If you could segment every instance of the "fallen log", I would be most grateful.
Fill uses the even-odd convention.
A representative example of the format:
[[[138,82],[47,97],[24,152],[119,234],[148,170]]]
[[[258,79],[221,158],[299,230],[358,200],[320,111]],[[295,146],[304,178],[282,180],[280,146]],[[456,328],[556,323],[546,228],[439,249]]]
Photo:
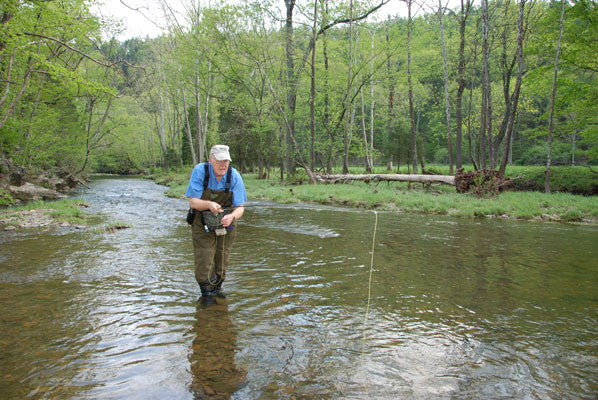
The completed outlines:
[[[358,174],[354,175],[350,174],[335,174],[333,175],[317,175],[324,183],[336,183],[354,180],[358,180],[367,182],[378,181],[392,181],[415,182],[428,184],[433,183],[439,183],[451,185],[455,185],[455,176],[435,175],[400,174]]]

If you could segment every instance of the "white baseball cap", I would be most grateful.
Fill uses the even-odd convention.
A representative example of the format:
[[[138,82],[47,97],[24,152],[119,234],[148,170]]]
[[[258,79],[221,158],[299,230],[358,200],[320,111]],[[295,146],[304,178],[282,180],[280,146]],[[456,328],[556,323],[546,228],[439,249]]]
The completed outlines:
[[[229,151],[229,146],[223,145],[215,145],[211,148],[210,152],[210,156],[214,156],[215,160],[221,161],[225,160],[232,161]]]

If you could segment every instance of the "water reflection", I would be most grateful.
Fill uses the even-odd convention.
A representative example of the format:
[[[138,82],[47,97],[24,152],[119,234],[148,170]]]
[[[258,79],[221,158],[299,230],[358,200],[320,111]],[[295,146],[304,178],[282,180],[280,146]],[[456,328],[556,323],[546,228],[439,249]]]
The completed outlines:
[[[163,188],[143,179],[99,180],[80,193],[91,205],[89,212],[133,226],[117,232],[0,233],[0,392],[3,398],[74,398],[78,399],[215,398],[252,399],[333,398],[354,399],[471,398],[594,399],[598,390],[598,252],[598,227],[506,221],[454,219],[446,217],[380,213],[371,286],[371,309],[365,322],[374,218],[371,212],[320,207],[281,206],[265,203],[245,210],[224,287],[228,297],[209,307],[197,303],[199,291],[194,279],[190,231],[184,220],[186,200],[165,198]]]
[[[237,336],[230,318],[227,300],[220,298],[210,301],[198,301],[196,312],[196,320],[193,327],[194,338],[189,356],[190,368],[192,375],[192,382],[189,389],[196,399],[227,399],[234,393],[240,391],[246,384],[246,372],[237,367],[235,360]]]

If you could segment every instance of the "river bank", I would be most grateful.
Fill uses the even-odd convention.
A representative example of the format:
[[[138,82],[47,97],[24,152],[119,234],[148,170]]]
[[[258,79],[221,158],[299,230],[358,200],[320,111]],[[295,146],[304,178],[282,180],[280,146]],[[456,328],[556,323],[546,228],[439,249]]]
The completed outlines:
[[[34,228],[47,229],[59,227],[76,227],[82,230],[88,224],[89,216],[83,209],[90,206],[80,199],[63,199],[58,201],[44,201],[40,200],[23,205],[9,208],[0,209],[0,228],[6,231],[10,231],[20,229]]]
[[[598,199],[594,196],[585,196],[560,192],[549,194],[531,191],[506,191],[494,196],[480,198],[473,195],[456,193],[454,187],[446,185],[428,185],[380,182],[376,183],[354,182],[338,184],[296,184],[282,183],[277,179],[258,179],[257,174],[243,174],[244,182],[250,199],[259,199],[288,204],[297,203],[311,203],[405,213],[446,215],[467,218],[492,218],[592,224],[598,223]],[[183,197],[188,183],[189,172],[170,172],[151,176],[157,183],[169,186],[167,193],[170,197]]]
[[[268,200],[284,204],[309,203],[402,213],[444,215],[466,218],[491,218],[591,224],[598,224],[598,201],[596,196],[586,196],[563,193],[548,194],[530,191],[519,191],[503,192],[496,196],[481,198],[472,195],[456,193],[453,187],[446,185],[425,185],[402,183],[371,183],[357,182],[329,185],[318,184],[314,185],[281,183],[278,179],[258,179],[257,174],[244,174],[244,180],[250,200]],[[87,225],[88,215],[81,209],[88,206],[79,199],[63,199],[58,201],[35,201],[22,206],[0,209],[0,229],[11,230],[26,228],[36,228],[47,229],[61,226],[76,226],[81,227]],[[169,187],[166,193],[169,197],[183,198],[189,180],[189,172],[168,172],[149,176],[156,182]]]

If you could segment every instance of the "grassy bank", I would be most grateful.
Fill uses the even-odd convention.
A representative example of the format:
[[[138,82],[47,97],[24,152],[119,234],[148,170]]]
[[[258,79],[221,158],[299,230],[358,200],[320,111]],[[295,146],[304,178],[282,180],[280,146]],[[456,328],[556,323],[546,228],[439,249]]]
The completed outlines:
[[[5,229],[16,228],[45,227],[61,225],[84,225],[89,217],[82,209],[88,205],[77,199],[63,199],[58,201],[37,201],[26,204],[22,206],[0,209],[0,225]]]
[[[411,184],[399,182],[364,183],[358,182],[330,185],[319,184],[313,185],[280,183],[277,177],[273,179],[258,179],[256,174],[244,174],[244,180],[250,200],[266,199],[282,203],[299,203],[303,202],[411,213],[421,213],[438,214],[472,218],[477,217],[492,217],[522,219],[527,220],[534,219],[550,221],[579,222],[594,223],[598,222],[598,198],[594,196],[585,196],[568,193],[558,193],[548,194],[531,191],[513,191],[505,192],[493,197],[479,198],[472,195],[455,193],[454,187],[446,185],[433,185],[429,187],[419,184]],[[188,183],[189,173],[171,173],[153,176],[157,183],[169,185],[168,195],[174,197],[183,196]],[[524,176],[524,167],[515,167],[506,174],[512,176]],[[448,173],[440,167],[434,169],[439,173]],[[385,170],[379,169],[376,173],[389,173]],[[352,173],[363,173],[359,168]],[[533,174],[538,173],[532,169]],[[542,167],[530,167],[538,169]]]

